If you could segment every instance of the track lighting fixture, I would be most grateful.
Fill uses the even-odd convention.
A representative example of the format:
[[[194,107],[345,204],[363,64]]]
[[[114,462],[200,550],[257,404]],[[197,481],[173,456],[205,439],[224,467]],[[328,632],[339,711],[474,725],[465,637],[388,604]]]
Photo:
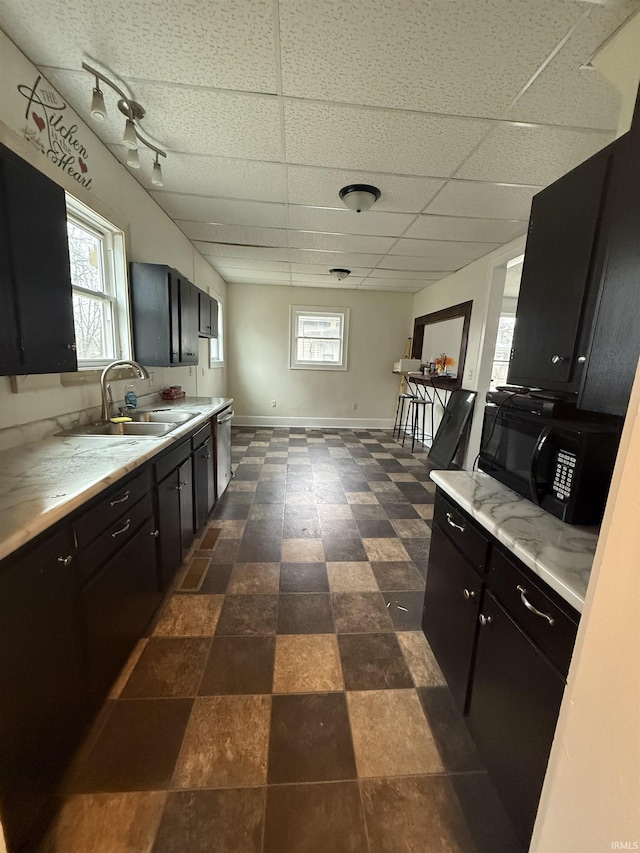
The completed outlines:
[[[349,269],[339,268],[333,268],[329,270],[329,271],[332,276],[339,281],[341,281],[345,279],[349,276],[351,272]]]
[[[347,208],[359,213],[372,207],[375,202],[380,198],[381,192],[377,187],[371,185],[361,184],[356,184],[343,187],[339,192],[340,198]]]
[[[95,121],[104,122],[107,116],[103,93],[100,88],[100,82],[107,84],[119,97],[117,105],[119,110],[125,118],[125,125],[123,137],[123,143],[127,149],[127,164],[130,168],[138,170],[141,166],[138,148],[140,143],[155,153],[155,160],[153,164],[151,180],[153,186],[159,187],[163,186],[162,170],[158,157],[167,157],[166,153],[141,135],[137,124],[145,115],[145,110],[140,104],[133,100],[115,83],[101,72],[86,63],[82,63],[82,67],[95,78],[95,85],[93,89],[91,104],[91,114]]]

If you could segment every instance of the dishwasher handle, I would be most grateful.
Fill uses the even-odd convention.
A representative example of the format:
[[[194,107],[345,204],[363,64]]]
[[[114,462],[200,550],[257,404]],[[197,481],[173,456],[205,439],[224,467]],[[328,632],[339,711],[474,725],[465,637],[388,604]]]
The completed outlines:
[[[232,410],[227,413],[222,418],[218,416],[217,421],[218,424],[223,424],[233,419],[235,415],[234,411]]]

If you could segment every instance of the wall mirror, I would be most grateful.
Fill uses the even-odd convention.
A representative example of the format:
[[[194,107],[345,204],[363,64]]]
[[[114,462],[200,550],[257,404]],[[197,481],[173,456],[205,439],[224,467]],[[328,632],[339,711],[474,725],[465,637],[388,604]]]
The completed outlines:
[[[419,359],[424,364],[434,361],[444,353],[448,357],[453,359],[453,363],[447,369],[448,375],[438,376],[437,380],[453,390],[463,387],[462,385],[472,306],[473,302],[469,301],[415,318],[414,324],[412,348],[412,358]]]

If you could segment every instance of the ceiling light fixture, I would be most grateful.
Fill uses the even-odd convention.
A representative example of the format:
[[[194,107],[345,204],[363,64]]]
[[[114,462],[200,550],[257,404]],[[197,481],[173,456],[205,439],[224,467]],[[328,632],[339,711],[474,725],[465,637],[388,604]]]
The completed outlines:
[[[154,186],[159,187],[163,186],[162,172],[159,157],[167,157],[166,152],[159,148],[141,135],[136,123],[145,117],[145,110],[140,104],[133,100],[115,83],[101,72],[86,63],[82,63],[83,69],[90,73],[95,79],[91,103],[91,114],[95,121],[105,122],[107,116],[103,93],[100,88],[100,81],[108,86],[119,96],[118,109],[126,117],[123,142],[127,149],[127,165],[133,169],[140,169],[141,165],[138,150],[140,143],[155,153],[155,161],[153,165],[151,181]]]
[[[339,192],[340,198],[347,208],[359,213],[372,207],[375,202],[380,198],[381,194],[380,190],[376,187],[372,185],[362,184],[354,184],[343,187]]]
[[[341,281],[345,279],[349,276],[351,272],[349,269],[339,268],[333,268],[329,270],[329,271],[332,276],[339,281]]]

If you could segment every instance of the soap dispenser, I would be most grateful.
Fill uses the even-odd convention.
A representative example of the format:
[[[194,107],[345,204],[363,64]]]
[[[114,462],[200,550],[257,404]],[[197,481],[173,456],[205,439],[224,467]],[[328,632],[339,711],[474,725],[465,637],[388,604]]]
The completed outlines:
[[[125,389],[125,394],[124,398],[126,407],[128,409],[135,409],[137,406],[137,395],[134,384],[128,384]]]

